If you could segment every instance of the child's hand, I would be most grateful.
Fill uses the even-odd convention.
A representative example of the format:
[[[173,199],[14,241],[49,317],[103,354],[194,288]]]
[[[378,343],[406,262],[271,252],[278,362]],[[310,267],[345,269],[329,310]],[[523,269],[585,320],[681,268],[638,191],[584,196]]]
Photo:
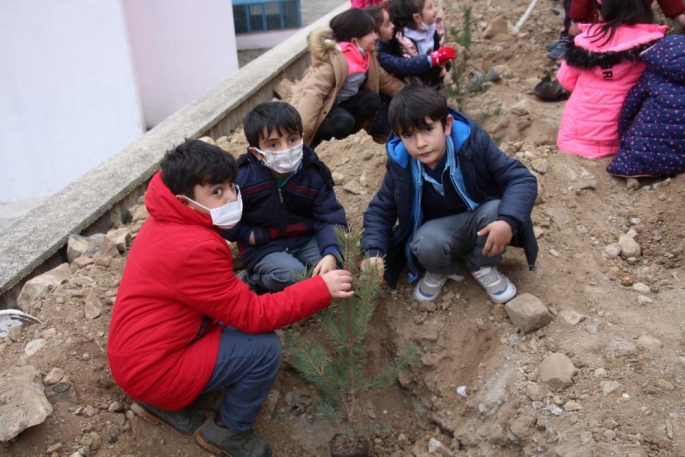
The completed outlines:
[[[451,60],[456,59],[456,51],[454,47],[448,46],[443,46],[437,50],[430,53],[431,62],[433,67],[439,66],[444,64]]]
[[[354,293],[351,289],[352,287],[352,276],[347,270],[334,270],[326,273],[321,276],[328,288],[329,292],[333,298],[350,298]]]
[[[378,279],[382,281],[383,277],[385,268],[384,263],[384,259],[381,257],[370,257],[362,262],[361,267],[362,271],[376,274]]]
[[[315,267],[313,271],[313,275],[322,275],[326,273],[335,269],[336,267],[336,257],[332,254],[328,254],[321,259]]]
[[[482,254],[489,257],[493,257],[502,253],[511,240],[513,235],[512,227],[505,221],[499,220],[491,223],[476,234],[479,236],[488,236]]]

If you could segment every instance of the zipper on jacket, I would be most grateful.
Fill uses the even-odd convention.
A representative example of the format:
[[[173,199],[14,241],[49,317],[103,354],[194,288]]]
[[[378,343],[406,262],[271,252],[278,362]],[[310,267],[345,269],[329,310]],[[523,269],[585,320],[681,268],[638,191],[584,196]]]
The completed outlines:
[[[282,193],[282,189],[277,186],[276,187],[279,201],[278,206],[278,214],[279,220],[282,239],[285,240],[286,246],[285,251],[288,252],[289,250],[288,242],[286,236],[284,213],[283,207],[284,205],[284,201]]]

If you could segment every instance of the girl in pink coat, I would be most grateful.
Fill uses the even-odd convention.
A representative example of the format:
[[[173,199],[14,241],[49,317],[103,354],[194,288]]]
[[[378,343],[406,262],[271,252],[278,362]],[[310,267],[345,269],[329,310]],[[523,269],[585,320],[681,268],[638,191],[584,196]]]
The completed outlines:
[[[653,12],[644,0],[594,0],[601,13],[602,22],[594,24],[580,24],[581,33],[575,37],[574,45],[567,53],[557,75],[558,82],[567,90],[572,92],[564,110],[557,140],[557,149],[588,158],[598,158],[613,155],[619,150],[618,120],[621,108],[628,92],[641,75],[646,65],[639,59],[639,54],[664,36],[669,27],[653,24]]]
[[[361,9],[372,6],[379,6],[383,8],[387,11],[389,8],[390,0],[351,0],[351,8]]]

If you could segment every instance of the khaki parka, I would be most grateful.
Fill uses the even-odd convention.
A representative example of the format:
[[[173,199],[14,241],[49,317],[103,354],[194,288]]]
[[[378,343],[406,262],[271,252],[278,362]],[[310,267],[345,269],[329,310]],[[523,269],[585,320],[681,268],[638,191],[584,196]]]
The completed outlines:
[[[335,41],[331,30],[324,29],[312,32],[309,38],[309,46],[312,59],[312,65],[306,72],[303,78],[294,88],[291,103],[297,110],[302,117],[304,132],[304,143],[310,145],[320,125],[335,104],[336,99],[343,86],[348,75],[348,62]],[[362,87],[367,90],[392,96],[404,86],[403,82],[390,75],[381,68],[378,62],[374,51],[370,57],[367,78]]]

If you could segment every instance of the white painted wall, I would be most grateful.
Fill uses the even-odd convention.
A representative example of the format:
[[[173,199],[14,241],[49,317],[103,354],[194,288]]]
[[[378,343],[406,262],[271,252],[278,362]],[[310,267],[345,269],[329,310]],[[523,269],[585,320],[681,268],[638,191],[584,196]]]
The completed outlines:
[[[146,126],[151,128],[180,108],[198,99],[226,78],[239,70],[233,20],[232,2],[225,0],[123,0],[129,33],[145,116]]]
[[[133,66],[129,50],[121,0],[1,0],[0,5],[0,204],[46,197],[59,190],[140,136],[144,131]]]

